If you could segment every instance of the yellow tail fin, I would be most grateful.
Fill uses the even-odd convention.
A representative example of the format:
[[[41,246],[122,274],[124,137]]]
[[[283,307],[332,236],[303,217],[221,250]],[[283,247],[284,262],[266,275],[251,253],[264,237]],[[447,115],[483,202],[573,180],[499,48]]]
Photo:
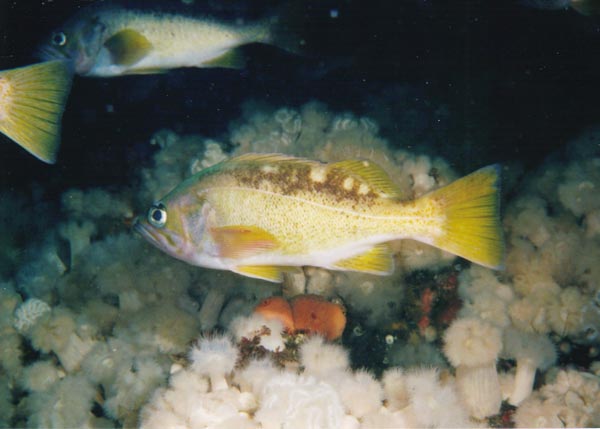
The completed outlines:
[[[441,212],[446,216],[442,235],[434,239],[432,244],[442,249],[489,268],[502,269],[504,261],[504,244],[499,214],[500,196],[499,187],[500,165],[492,165],[481,169],[446,186],[430,193],[423,198],[432,198],[439,204]]]
[[[60,144],[60,123],[71,84],[72,73],[69,66],[64,61],[51,61],[0,72],[0,132],[6,135],[39,159],[48,163],[54,163]]]

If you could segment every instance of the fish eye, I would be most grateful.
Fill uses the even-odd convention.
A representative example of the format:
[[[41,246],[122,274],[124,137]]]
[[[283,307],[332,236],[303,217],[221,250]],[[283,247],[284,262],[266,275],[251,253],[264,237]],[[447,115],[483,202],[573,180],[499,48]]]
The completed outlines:
[[[67,41],[67,37],[64,32],[60,31],[61,32],[56,32],[52,34],[51,40],[53,45],[59,46],[63,46],[65,45]]]
[[[162,228],[166,224],[167,218],[167,213],[164,204],[159,203],[154,205],[149,209],[148,216],[148,222],[153,226],[158,228]]]

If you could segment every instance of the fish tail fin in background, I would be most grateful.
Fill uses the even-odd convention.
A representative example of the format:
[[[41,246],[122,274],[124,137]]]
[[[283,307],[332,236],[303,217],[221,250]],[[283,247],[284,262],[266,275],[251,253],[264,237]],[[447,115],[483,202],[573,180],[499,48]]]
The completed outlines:
[[[519,3],[527,7],[539,9],[552,10],[566,10],[571,8],[581,14],[587,16],[597,15],[600,14],[600,0],[519,0]]]
[[[62,116],[71,85],[73,72],[69,64],[64,61],[50,61],[0,72],[0,131],[39,159],[47,163],[54,163],[60,146],[60,132]]]
[[[311,27],[310,18],[307,12],[307,3],[300,0],[291,0],[283,3],[267,21],[267,25],[262,27],[268,29],[264,33],[261,42],[273,45],[281,49],[290,53],[303,56],[307,54],[307,33],[306,29]]]
[[[600,0],[571,0],[569,5],[575,10],[581,14],[587,16],[597,15],[600,14]]]
[[[440,189],[433,191],[421,198],[435,200],[446,217],[441,235],[433,240],[432,244],[442,249],[484,266],[495,269],[502,269],[504,264],[504,243],[499,213],[500,209],[500,166],[496,164],[478,170]]]
[[[570,5],[571,0],[518,0],[517,3],[521,5],[529,8],[549,10],[567,10]]]

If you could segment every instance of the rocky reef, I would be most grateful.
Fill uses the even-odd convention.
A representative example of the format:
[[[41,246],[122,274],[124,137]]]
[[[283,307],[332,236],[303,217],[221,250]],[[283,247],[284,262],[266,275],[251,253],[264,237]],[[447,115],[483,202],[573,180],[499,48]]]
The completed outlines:
[[[21,427],[267,428],[472,427],[576,427],[600,425],[600,198],[600,130],[591,129],[569,144],[565,157],[550,158],[537,170],[524,175],[517,163],[505,165],[503,222],[507,244],[506,270],[495,271],[471,265],[437,249],[408,240],[393,243],[398,270],[390,278],[307,267],[280,285],[187,265],[151,247],[129,229],[133,216],[192,174],[229,157],[249,152],[278,152],[327,161],[366,157],[384,167],[409,200],[450,182],[469,171],[456,171],[446,160],[433,156],[435,145],[423,144],[418,152],[406,142],[417,139],[408,127],[393,141],[380,135],[378,121],[386,121],[384,113],[370,117],[333,112],[322,103],[312,102],[299,107],[275,107],[249,103],[225,136],[211,138],[159,130],[149,142],[155,149],[152,165],[140,166],[135,183],[121,188],[104,187],[68,190],[61,195],[60,223],[38,218],[49,203],[4,192],[0,197],[0,243],[0,426]],[[342,338],[325,340],[318,333],[286,329],[285,321],[265,318],[254,310],[263,299],[273,296],[291,297],[310,294],[343,306],[347,321]]]

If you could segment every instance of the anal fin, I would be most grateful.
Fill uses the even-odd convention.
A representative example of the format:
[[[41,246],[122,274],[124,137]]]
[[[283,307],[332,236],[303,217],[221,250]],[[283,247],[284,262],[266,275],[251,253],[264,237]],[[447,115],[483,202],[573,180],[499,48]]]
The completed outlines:
[[[137,68],[127,69],[122,73],[125,75],[148,75],[161,74],[165,74],[169,71],[168,70],[163,68],[158,67],[152,68],[153,67],[148,67],[146,68]]]
[[[231,270],[239,274],[272,282],[281,283],[283,280],[283,274],[282,267],[265,265],[248,265],[244,266],[238,266]]]
[[[385,243],[374,245],[370,250],[369,250],[356,256],[338,261],[334,265],[336,269],[355,271],[383,275],[390,275],[394,270],[394,262],[390,247]]]
[[[236,48],[227,51],[223,54],[217,57],[202,63],[200,67],[208,67],[206,68],[216,67],[236,69],[243,69],[246,65],[246,60],[245,56],[240,48]]]

